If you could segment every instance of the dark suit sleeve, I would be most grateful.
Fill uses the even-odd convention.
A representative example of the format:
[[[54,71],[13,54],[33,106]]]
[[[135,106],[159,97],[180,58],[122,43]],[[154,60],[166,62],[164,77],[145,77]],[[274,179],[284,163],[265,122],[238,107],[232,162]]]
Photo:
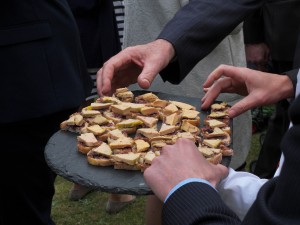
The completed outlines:
[[[208,0],[191,0],[189,4],[182,8],[175,16],[165,27],[158,37],[160,39],[164,39],[172,43],[175,49],[177,60],[173,63],[172,63],[160,73],[163,79],[171,82],[172,83],[179,83],[191,70],[195,65],[215,48],[232,30],[250,14],[261,7],[265,0],[236,0],[224,1],[218,0],[214,1]]]
[[[193,182],[185,185],[181,187],[172,194],[164,205],[162,215],[163,225],[174,225],[207,224],[211,225],[215,224],[218,225],[222,224],[233,225],[241,223],[238,218],[222,201],[220,197],[217,192],[212,188],[209,185],[197,182]]]

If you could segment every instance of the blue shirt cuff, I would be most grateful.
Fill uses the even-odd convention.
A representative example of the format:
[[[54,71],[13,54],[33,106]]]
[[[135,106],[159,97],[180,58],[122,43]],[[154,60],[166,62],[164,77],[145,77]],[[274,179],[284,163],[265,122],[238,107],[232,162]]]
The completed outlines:
[[[216,190],[212,185],[212,184],[207,181],[203,179],[197,178],[190,178],[186,179],[180,182],[171,189],[171,190],[165,199],[164,202],[166,202],[169,197],[178,189],[184,185],[192,182],[197,182],[204,183],[210,186],[215,190]]]

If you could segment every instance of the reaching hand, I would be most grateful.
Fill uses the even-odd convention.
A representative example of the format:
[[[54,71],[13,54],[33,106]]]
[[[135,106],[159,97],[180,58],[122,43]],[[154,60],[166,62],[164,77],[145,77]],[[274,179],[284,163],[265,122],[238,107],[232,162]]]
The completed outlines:
[[[160,156],[155,158],[152,162],[151,166],[145,170],[144,175],[145,181],[155,194],[160,200],[164,201],[170,190],[180,182],[188,178],[199,178],[204,179],[211,183],[214,187],[218,184],[222,178],[225,178],[228,174],[228,170],[225,166],[219,165],[214,165],[206,160],[201,154],[193,142],[187,139],[178,139],[174,145],[168,145],[163,148]]]
[[[173,46],[169,42],[159,39],[148,44],[129,47],[125,49],[107,61],[103,66],[97,73],[97,87],[99,95],[110,95],[114,92],[116,88],[122,87],[126,87],[131,84],[138,82],[139,86],[145,89],[149,88],[156,75],[169,63],[174,56],[175,52]]]
[[[225,65],[221,65],[209,75],[203,86],[206,93],[202,100],[202,109],[206,109],[210,106],[220,93],[236,93],[247,97],[245,97],[230,108],[229,115],[231,117],[235,117],[248,110],[255,107],[265,105],[276,103],[277,101],[291,97],[294,95],[293,85],[291,80],[287,76],[262,72],[245,68],[241,68]]]

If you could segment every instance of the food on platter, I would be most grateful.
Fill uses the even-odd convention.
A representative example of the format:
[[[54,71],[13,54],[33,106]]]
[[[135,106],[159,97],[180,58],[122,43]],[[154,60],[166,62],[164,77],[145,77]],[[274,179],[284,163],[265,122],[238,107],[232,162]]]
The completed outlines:
[[[85,154],[95,147],[99,146],[100,145],[102,141],[98,140],[93,133],[84,133],[77,136],[77,143],[78,151],[84,154]]]
[[[166,99],[161,99],[155,94],[150,92],[136,95],[127,88],[118,88],[112,96],[103,96],[98,98],[88,106],[84,107],[81,111],[71,114],[68,119],[61,123],[61,129],[70,132],[77,133],[77,146],[79,152],[86,155],[88,163],[94,166],[111,166],[115,169],[122,170],[138,170],[143,171],[151,165],[153,159],[159,156],[164,146],[175,144],[178,138],[185,138],[193,141],[199,150],[208,161],[215,164],[221,163],[223,157],[233,155],[233,150],[230,148],[231,144],[231,127],[230,120],[227,113],[230,106],[224,102],[212,104],[210,111],[201,123],[200,113],[195,106],[182,101],[177,101]]]

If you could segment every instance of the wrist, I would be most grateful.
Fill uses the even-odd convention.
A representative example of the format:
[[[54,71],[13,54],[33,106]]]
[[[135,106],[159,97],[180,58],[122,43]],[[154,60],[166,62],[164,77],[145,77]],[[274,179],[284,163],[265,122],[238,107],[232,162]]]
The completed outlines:
[[[159,45],[161,46],[162,50],[167,57],[168,58],[168,62],[169,62],[173,61],[176,57],[174,46],[168,41],[163,39],[157,39],[155,42]]]

